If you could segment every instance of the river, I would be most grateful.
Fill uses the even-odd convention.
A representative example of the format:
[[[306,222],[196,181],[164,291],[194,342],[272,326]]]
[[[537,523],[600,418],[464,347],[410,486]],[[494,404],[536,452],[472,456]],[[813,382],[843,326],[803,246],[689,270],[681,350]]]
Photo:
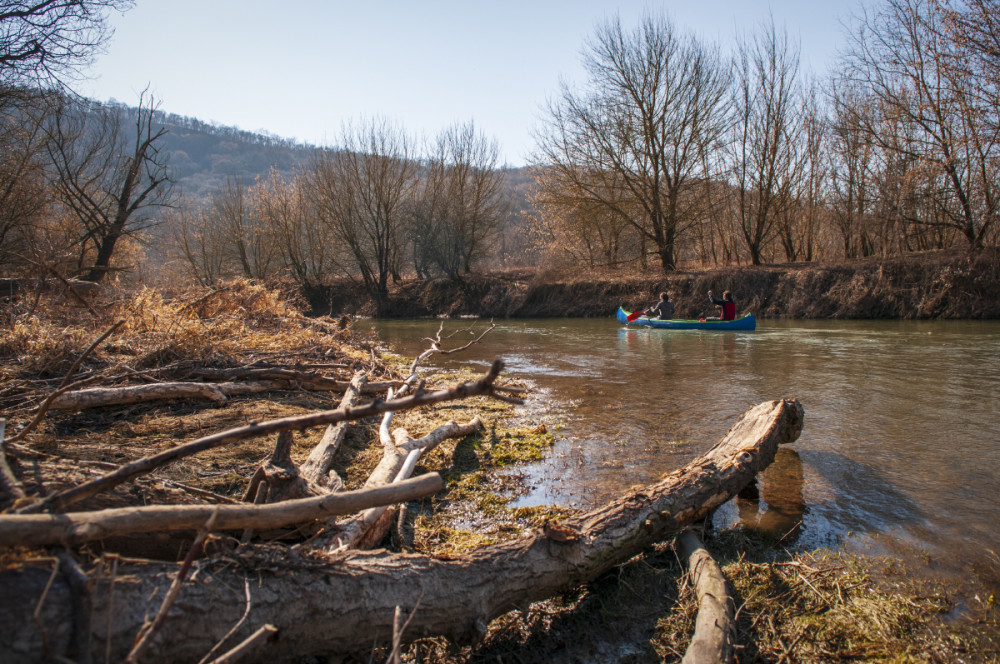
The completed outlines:
[[[532,385],[525,413],[555,431],[557,441],[545,460],[525,469],[532,490],[518,505],[555,503],[581,507],[596,505],[632,486],[650,483],[706,451],[721,438],[742,412],[760,402],[794,395],[805,408],[805,425],[799,441],[782,449],[773,465],[759,478],[760,501],[734,499],[717,511],[714,525],[762,528],[783,537],[785,547],[836,547],[901,557],[928,573],[963,582],[968,595],[1000,590],[1000,322],[802,321],[761,321],[755,333],[627,329],[610,319],[503,320],[478,344],[458,354],[433,356],[424,367],[485,366],[496,357],[504,360],[507,373]],[[395,351],[412,358],[427,347],[439,324],[438,320],[374,322],[380,336]],[[446,321],[445,332],[460,330],[444,347],[461,346],[487,325],[481,321]]]

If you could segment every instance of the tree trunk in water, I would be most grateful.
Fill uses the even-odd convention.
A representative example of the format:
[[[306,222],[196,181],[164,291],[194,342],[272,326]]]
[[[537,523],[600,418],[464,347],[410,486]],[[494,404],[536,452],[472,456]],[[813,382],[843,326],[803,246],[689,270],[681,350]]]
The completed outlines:
[[[723,439],[705,455],[653,485],[632,492],[588,513],[551,523],[525,537],[460,556],[444,558],[379,551],[350,551],[329,556],[300,556],[295,550],[276,558],[265,549],[203,560],[185,583],[162,628],[143,657],[143,663],[197,661],[239,623],[246,609],[248,615],[224,646],[231,647],[267,623],[278,628],[278,640],[248,654],[248,661],[293,661],[308,655],[369,652],[373,644],[390,642],[397,606],[410,616],[403,641],[436,634],[459,640],[481,637],[492,618],[581,585],[707,516],[737,493],[773,461],[779,444],[795,441],[802,428],[803,410],[796,400],[763,403],[746,412]],[[76,645],[89,643],[93,661],[104,661],[106,648],[114,662],[123,660],[146,618],[156,613],[160,601],[177,572],[177,565],[122,560],[93,571],[84,590],[62,570],[54,575],[50,560],[0,573],[0,648],[7,662],[25,662],[60,656],[79,658]]]

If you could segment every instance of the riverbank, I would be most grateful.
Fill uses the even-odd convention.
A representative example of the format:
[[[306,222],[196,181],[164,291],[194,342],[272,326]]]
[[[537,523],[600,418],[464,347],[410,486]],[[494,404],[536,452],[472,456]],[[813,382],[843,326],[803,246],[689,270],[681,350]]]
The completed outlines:
[[[406,280],[391,287],[389,303],[383,315],[390,318],[467,317],[495,318],[612,317],[618,306],[637,307],[652,305],[660,291],[669,290],[676,305],[676,317],[693,318],[714,314],[714,308],[707,300],[707,291],[731,290],[741,312],[752,312],[760,318],[837,319],[1000,319],[1000,250],[993,248],[971,254],[964,251],[930,252],[883,259],[869,258],[828,265],[805,263],[758,266],[733,266],[703,270],[680,270],[665,277],[652,267],[647,274],[582,269],[573,273],[528,271],[473,274],[462,279]],[[314,301],[314,309],[365,316],[374,315],[374,305],[358,297],[357,284],[342,284]]]
[[[8,310],[0,341],[0,391],[10,439],[32,421],[35,409],[67,375],[84,374],[89,387],[155,380],[160,386],[227,374],[228,382],[260,380],[264,371],[284,379],[263,392],[102,406],[77,412],[51,410],[25,440],[5,446],[13,472],[30,495],[75,487],[157,450],[174,449],[180,442],[258,422],[297,417],[331,407],[331,381],[345,381],[356,369],[368,372],[372,383],[397,378],[410,360],[383,354],[379,340],[339,321],[306,318],[282,294],[244,283],[167,300],[146,290],[119,301],[102,301],[92,310],[44,301],[35,312]],[[989,661],[997,655],[997,627],[992,602],[962,622],[947,621],[957,602],[933,584],[913,584],[912,574],[893,562],[789,551],[790,539],[768,539],[741,527],[706,536],[706,543],[733,586],[738,608],[740,661]],[[499,616],[470,645],[433,637],[410,644],[400,660],[448,664],[508,660],[555,663],[592,660],[635,663],[677,661],[692,635],[697,601],[667,540],[599,577],[561,595]],[[517,478],[508,472],[520,462],[536,460],[554,439],[540,413],[512,422],[510,405],[478,399],[434,412],[401,411],[393,424],[421,434],[446,419],[483,416],[488,430],[446,443],[422,460],[419,472],[439,471],[447,485],[435,498],[410,505],[399,537],[382,544],[447,560],[516,538],[557,515],[558,508],[506,508]],[[176,640],[172,622],[206,604],[213,611],[199,626],[225,634],[247,611],[244,632],[273,618],[264,612],[268,593],[285,578],[290,584],[324,559],[293,554],[294,532],[264,532],[256,541],[237,530],[215,534],[164,628],[162,641],[179,651],[190,639]],[[87,585],[82,599],[92,615],[95,649],[130,647],[135,633],[128,616],[154,615],[163,596],[151,593],[143,612],[125,610],[123,578],[135,587],[141,571],[185,555],[194,532],[164,532],[113,537],[61,557]],[[243,503],[255,471],[278,447],[274,436],[233,442],[108,491],[86,507]],[[32,601],[15,603],[13,590],[0,599],[8,630],[0,629],[0,642],[40,642],[57,654],[73,655],[71,604],[76,596],[66,574],[52,574],[52,550],[10,548],[0,554],[0,575],[35,570],[39,583]],[[373,420],[351,428],[332,466],[348,488],[359,488],[383,454]],[[235,565],[254,582],[226,601],[204,604],[190,597]],[[323,432],[317,427],[294,434],[290,459],[301,465]],[[427,371],[428,391],[473,377]],[[391,657],[387,649],[350,660],[331,652],[328,660],[367,661]],[[276,622],[286,644],[295,643],[295,621]],[[115,631],[101,620],[110,615],[111,587],[120,620]],[[184,578],[169,564],[162,579]],[[284,612],[303,600],[298,594],[281,606]],[[256,661],[271,661],[266,650],[258,650]],[[94,343],[103,330],[111,334],[103,343]],[[33,618],[23,607],[38,607]],[[344,572],[335,566],[330,579]]]

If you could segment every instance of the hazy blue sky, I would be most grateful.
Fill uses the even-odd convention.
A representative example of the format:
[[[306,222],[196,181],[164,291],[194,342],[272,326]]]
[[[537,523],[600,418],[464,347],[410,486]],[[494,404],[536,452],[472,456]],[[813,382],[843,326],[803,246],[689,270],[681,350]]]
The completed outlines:
[[[626,26],[634,26],[645,10],[665,10],[678,28],[729,48],[738,32],[752,29],[770,14],[802,43],[803,67],[822,74],[842,41],[841,23],[862,0],[678,0],[603,2],[592,0],[506,0],[502,2],[413,0],[285,0],[139,0],[133,10],[111,18],[117,33],[77,91],[102,101],[113,98],[134,105],[139,92],[148,84],[164,110],[253,131],[259,130],[320,145],[335,144],[343,121],[379,115],[398,121],[413,135],[430,137],[452,123],[472,119],[482,132],[499,140],[507,163],[522,166],[532,150],[531,128],[537,123],[540,105],[557,91],[560,78],[581,82],[580,51],[597,22],[618,12]]]

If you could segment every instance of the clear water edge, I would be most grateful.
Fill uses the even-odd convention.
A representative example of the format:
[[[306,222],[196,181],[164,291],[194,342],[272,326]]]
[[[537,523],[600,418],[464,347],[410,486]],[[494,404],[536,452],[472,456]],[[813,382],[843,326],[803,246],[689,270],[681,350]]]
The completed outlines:
[[[533,489],[519,504],[597,505],[631,486],[649,484],[701,454],[720,439],[742,411],[760,402],[794,395],[805,408],[805,425],[799,441],[785,448],[759,479],[760,501],[732,500],[716,512],[716,526],[745,525],[785,536],[784,544],[808,548],[841,546],[902,557],[932,573],[985,586],[985,592],[1000,592],[1000,495],[1000,322],[762,321],[754,333],[679,331],[622,328],[614,319],[504,320],[478,344],[459,354],[433,357],[424,365],[445,368],[486,364],[499,357],[505,361],[506,372],[534,386],[525,410],[558,431],[556,444],[544,461],[522,469]],[[437,330],[439,321],[380,321],[372,324],[389,346],[405,356],[417,356]],[[467,321],[446,321],[445,332],[476,325]]]

